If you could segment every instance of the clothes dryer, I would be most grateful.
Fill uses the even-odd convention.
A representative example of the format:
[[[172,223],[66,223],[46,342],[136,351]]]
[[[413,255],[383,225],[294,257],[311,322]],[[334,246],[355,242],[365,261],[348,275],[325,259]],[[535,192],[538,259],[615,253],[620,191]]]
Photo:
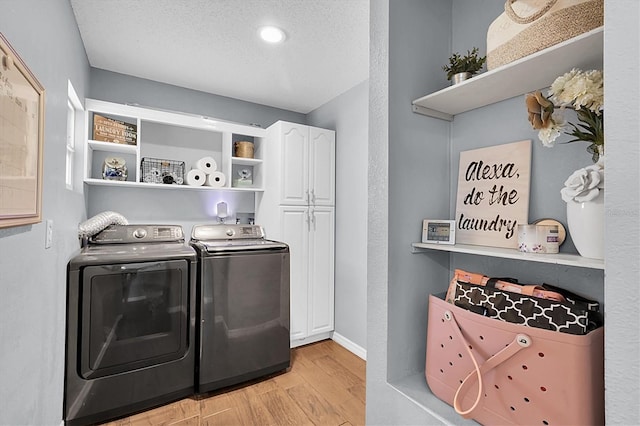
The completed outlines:
[[[182,228],[176,225],[112,225],[90,239],[88,245],[68,263],[65,388],[64,393],[64,419],[67,424],[94,424],[180,399],[193,393],[196,352],[195,335],[196,254],[193,248],[185,244]]]

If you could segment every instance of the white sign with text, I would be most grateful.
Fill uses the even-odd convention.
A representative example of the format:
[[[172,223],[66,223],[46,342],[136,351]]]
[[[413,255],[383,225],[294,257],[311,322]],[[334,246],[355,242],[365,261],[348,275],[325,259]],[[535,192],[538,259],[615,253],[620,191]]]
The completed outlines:
[[[528,218],[531,160],[531,140],[516,142],[461,152],[459,169],[456,208],[456,243],[509,248],[517,249],[517,225],[528,225]]]

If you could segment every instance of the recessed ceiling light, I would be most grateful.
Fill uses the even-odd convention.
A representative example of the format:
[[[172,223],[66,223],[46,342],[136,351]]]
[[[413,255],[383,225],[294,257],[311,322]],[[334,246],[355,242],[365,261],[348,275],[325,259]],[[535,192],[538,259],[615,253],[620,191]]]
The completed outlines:
[[[267,42],[272,43],[280,43],[284,41],[286,37],[284,31],[279,28],[272,26],[266,26],[259,29],[259,34],[262,39]]]

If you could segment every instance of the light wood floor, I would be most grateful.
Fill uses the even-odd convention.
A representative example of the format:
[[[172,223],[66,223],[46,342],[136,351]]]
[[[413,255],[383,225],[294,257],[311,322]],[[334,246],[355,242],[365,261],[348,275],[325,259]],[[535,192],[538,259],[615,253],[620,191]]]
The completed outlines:
[[[287,425],[365,425],[365,362],[330,339],[320,342],[292,349],[292,366],[286,373],[275,375],[242,387],[238,387],[201,397],[192,397],[106,424],[110,426],[171,425],[190,426]]]

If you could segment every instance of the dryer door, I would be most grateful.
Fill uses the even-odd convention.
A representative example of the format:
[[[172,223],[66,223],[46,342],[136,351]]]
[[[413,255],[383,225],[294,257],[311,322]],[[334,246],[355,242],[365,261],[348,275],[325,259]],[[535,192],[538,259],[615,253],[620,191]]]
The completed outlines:
[[[80,375],[86,379],[106,376],[175,360],[184,356],[188,350],[189,326],[189,263],[185,260],[173,260],[84,267],[82,273],[79,334]]]

